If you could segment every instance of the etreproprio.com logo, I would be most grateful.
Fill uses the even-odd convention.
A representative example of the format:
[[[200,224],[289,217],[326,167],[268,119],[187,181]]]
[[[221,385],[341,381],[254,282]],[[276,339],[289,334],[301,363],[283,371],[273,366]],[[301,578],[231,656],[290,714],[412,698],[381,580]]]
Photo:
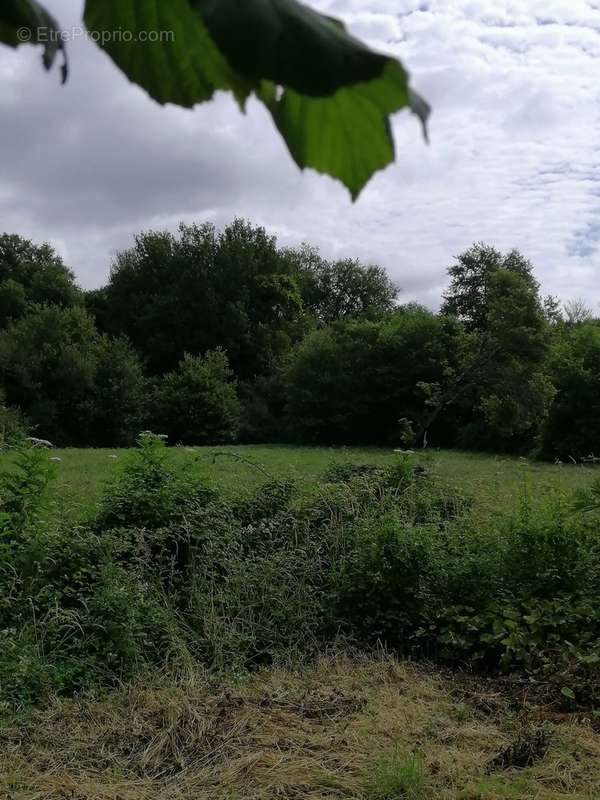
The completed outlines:
[[[174,42],[175,38],[174,31],[164,30],[132,30],[124,28],[109,30],[88,30],[81,27],[75,27],[65,30],[57,30],[50,27],[40,27],[36,29],[21,27],[16,34],[20,43],[58,43],[62,44],[80,39],[88,40],[103,45],[111,43],[167,43]]]

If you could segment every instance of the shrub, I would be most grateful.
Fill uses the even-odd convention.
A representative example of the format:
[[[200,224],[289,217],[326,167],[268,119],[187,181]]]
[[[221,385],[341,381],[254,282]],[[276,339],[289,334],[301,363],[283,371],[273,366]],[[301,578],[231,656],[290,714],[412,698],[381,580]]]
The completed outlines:
[[[151,416],[155,428],[164,431],[172,443],[201,444],[218,444],[236,440],[240,422],[240,406],[226,356],[220,349],[208,353],[203,357],[186,355],[175,372],[168,373],[158,380],[153,398]]]
[[[24,534],[31,526],[35,527],[39,520],[39,516],[47,500],[47,489],[54,472],[52,463],[48,460],[48,451],[44,448],[39,448],[25,443],[17,450],[13,468],[0,472],[0,529],[4,534],[4,538],[0,543]]]
[[[148,386],[140,359],[126,339],[122,338],[111,339],[106,336],[100,336],[95,347],[96,364],[95,369],[93,398],[90,403],[85,423],[89,431],[87,443],[100,447],[127,447],[134,444],[137,433],[142,428],[146,415],[146,397]]]
[[[331,465],[325,472],[323,476],[324,480],[334,483],[347,483],[357,477],[381,475],[383,471],[381,467],[368,463],[340,462]]]
[[[457,367],[461,329],[459,323],[448,317],[436,316],[421,308],[406,308],[378,321],[351,319],[340,321],[309,334],[295,349],[284,372],[287,389],[287,420],[290,432],[303,442],[346,443],[401,443],[402,427],[400,419],[412,420],[417,427],[431,414],[423,387],[439,387],[447,382],[447,375]]]
[[[362,642],[374,642],[377,638],[405,653],[424,654],[449,662],[469,663],[487,670],[524,668],[535,672],[559,661],[567,648],[579,657],[593,652],[600,629],[600,611],[595,600],[600,590],[600,543],[597,532],[597,518],[584,521],[558,507],[535,513],[526,505],[512,519],[499,521],[493,530],[481,531],[463,517],[433,524],[435,517],[416,525],[394,511],[380,521],[357,524],[337,586],[338,617],[344,619]]]
[[[213,492],[202,482],[189,479],[184,472],[175,470],[169,463],[164,441],[161,437],[150,432],[144,432],[138,436],[137,448],[128,459],[122,472],[106,489],[96,521],[96,528],[100,531],[124,527],[133,528],[158,529],[179,521],[190,504],[197,502],[204,506],[213,496]]]
[[[551,367],[557,391],[541,436],[541,453],[546,458],[567,460],[571,458],[577,460],[591,454],[600,444],[600,409],[598,403],[600,388],[600,327],[594,323],[587,323],[564,331],[554,349]]]
[[[264,442],[271,443],[285,441],[286,436],[285,421],[286,389],[282,374],[282,367],[279,363],[274,365],[272,374],[265,376],[257,376],[251,383],[247,382],[240,384],[240,397],[242,406],[240,432],[240,440],[244,442]]]
[[[173,463],[161,437],[143,434],[137,450],[106,490],[97,516],[87,524],[76,525],[50,512],[47,487],[51,474],[47,451],[30,447],[18,453],[15,470],[0,473],[0,700],[16,705],[40,701],[53,692],[66,693],[110,685],[148,666],[186,657],[218,669],[247,668],[309,654],[341,635],[355,644],[368,647],[381,643],[399,652],[489,671],[524,670],[572,703],[594,702],[599,693],[600,565],[598,514],[590,500],[584,513],[559,503],[539,512],[526,503],[510,518],[494,520],[484,527],[468,515],[469,501],[440,483],[431,467],[416,466],[407,457],[388,468],[365,469],[358,465],[333,465],[326,473],[329,479],[311,493],[299,493],[291,482],[271,479],[249,496],[229,501]]]
[[[39,701],[51,692],[68,693],[97,684],[108,684],[133,674],[145,664],[165,660],[178,642],[178,620],[165,595],[161,570],[156,570],[143,545],[143,529],[96,530],[92,527],[74,525],[47,512],[45,503],[49,476],[47,451],[31,448],[20,453],[15,472],[2,473],[3,523],[0,566],[0,627],[4,646],[0,652],[0,675],[7,678],[0,683],[0,699],[16,704]],[[133,495],[128,505],[132,517],[120,517],[127,525],[148,519],[149,506],[137,501],[135,475],[143,482],[143,470],[134,462],[129,482]],[[147,452],[140,456],[149,474],[156,470],[156,465]]]

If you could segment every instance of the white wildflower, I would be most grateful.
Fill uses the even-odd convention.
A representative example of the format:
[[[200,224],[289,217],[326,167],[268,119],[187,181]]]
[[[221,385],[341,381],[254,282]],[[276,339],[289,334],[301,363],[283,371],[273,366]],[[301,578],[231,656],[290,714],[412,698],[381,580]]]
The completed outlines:
[[[35,447],[40,447],[53,448],[53,444],[47,440],[34,437],[27,437],[27,441],[28,441]]]

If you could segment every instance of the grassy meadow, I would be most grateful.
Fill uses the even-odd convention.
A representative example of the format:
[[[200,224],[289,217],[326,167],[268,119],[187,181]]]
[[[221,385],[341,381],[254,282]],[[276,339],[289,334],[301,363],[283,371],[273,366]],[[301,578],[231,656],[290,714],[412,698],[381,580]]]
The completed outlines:
[[[252,490],[270,478],[294,480],[304,492],[317,489],[320,477],[332,462],[368,463],[378,465],[389,465],[399,458],[392,448],[362,447],[315,447],[284,445],[237,445],[216,447],[178,447],[169,449],[169,457],[174,463],[187,466],[191,474],[208,481],[229,495]],[[600,468],[578,464],[552,464],[508,456],[450,450],[416,451],[414,461],[431,465],[442,480],[472,497],[476,513],[483,515],[509,511],[526,494],[537,503],[544,503],[558,496],[567,496],[579,489],[587,487],[600,473]],[[121,449],[70,449],[55,449],[49,457],[56,458],[56,489],[76,513],[96,504],[105,484],[118,474],[130,451]],[[11,454],[1,456],[3,468],[10,468]]]

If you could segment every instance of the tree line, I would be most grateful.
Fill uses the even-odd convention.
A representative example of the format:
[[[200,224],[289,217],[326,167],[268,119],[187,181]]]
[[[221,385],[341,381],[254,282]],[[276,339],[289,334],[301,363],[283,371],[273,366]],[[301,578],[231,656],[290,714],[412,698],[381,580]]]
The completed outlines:
[[[6,444],[25,430],[63,446],[127,446],[143,428],[167,435],[172,444],[212,444],[237,441],[290,441],[326,444],[383,444],[409,448],[428,445],[538,454],[545,458],[580,460],[600,447],[600,323],[581,301],[561,305],[556,298],[542,297],[531,263],[516,250],[505,253],[479,242],[453,260],[442,306],[437,314],[415,303],[402,303],[399,290],[382,268],[353,259],[327,260],[313,247],[284,248],[262,228],[239,218],[221,230],[210,224],[180,225],[177,233],[148,230],[135,237],[134,246],[116,255],[105,287],[83,292],[57,253],[47,244],[39,245],[15,235],[0,235],[0,384],[3,395],[0,430]]]

